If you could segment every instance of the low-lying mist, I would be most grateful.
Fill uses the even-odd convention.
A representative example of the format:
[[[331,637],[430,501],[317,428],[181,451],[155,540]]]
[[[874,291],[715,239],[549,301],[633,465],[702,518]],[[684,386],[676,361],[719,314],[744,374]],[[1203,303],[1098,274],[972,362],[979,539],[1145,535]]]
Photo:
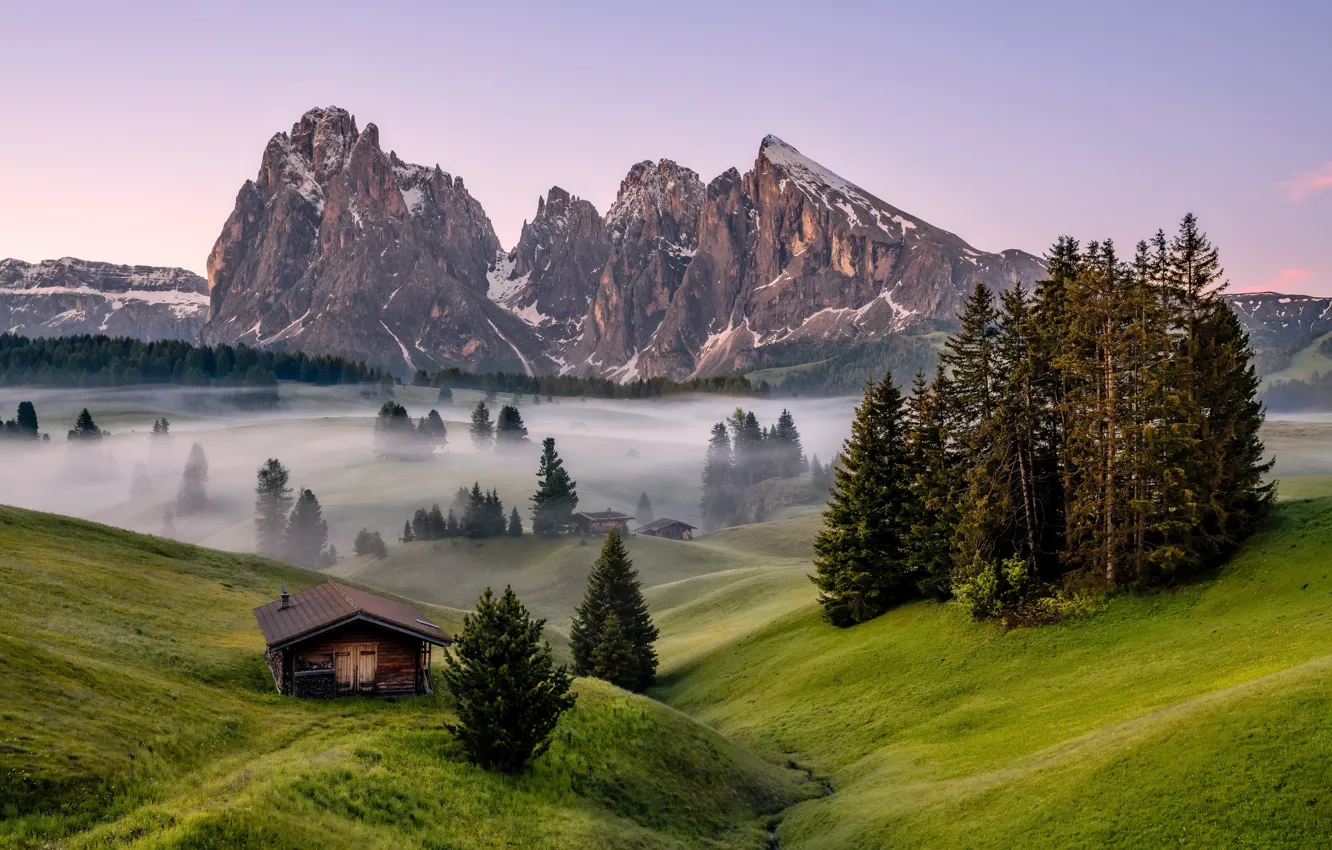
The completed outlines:
[[[446,512],[457,488],[477,482],[497,489],[507,511],[516,504],[526,527],[542,438],[551,437],[577,485],[580,510],[617,509],[633,515],[640,493],[647,493],[657,517],[668,516],[699,525],[699,483],[710,427],[740,406],[753,411],[766,427],[785,408],[792,410],[806,453],[828,461],[848,434],[855,398],[763,400],[716,396],[626,401],[524,398],[518,403],[531,441],[519,448],[474,450],[467,432],[470,413],[483,394],[456,389],[452,402],[440,402],[434,389],[399,387],[392,396],[416,419],[436,408],[446,423],[448,443],[425,461],[380,458],[373,446],[374,417],[385,397],[363,395],[359,388],[283,385],[281,406],[265,412],[236,412],[224,391],[171,388],[0,390],[0,411],[9,418],[20,401],[32,400],[48,442],[0,441],[0,501],[22,507],[70,515],[160,535],[169,509],[177,539],[235,551],[254,551],[254,476],[265,459],[276,456],[291,472],[291,487],[312,489],[321,503],[332,543],[347,556],[355,533],[364,526],[395,540],[412,511],[438,501]],[[202,445],[208,464],[208,508],[198,513],[182,514],[176,502],[187,454],[195,441]],[[109,436],[99,441],[68,442],[65,435],[84,406]],[[168,437],[151,434],[153,422],[164,415],[171,423]],[[501,394],[491,406],[492,418],[512,397]]]

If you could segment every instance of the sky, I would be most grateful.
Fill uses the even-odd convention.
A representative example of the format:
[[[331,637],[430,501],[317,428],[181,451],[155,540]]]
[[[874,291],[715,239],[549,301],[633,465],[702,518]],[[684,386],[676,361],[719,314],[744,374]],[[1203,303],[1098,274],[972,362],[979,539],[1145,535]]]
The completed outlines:
[[[266,141],[312,106],[341,105],[380,129],[381,143],[404,158],[461,175],[508,248],[552,184],[588,199],[603,213],[633,162],[668,157],[710,179],[730,167],[751,168],[762,136],[772,133],[894,206],[957,233],[979,249],[1044,251],[1060,233],[1130,245],[1194,211],[1219,248],[1233,289],[1332,294],[1332,2],[1301,2],[823,2],[428,2],[28,3],[0,0],[0,256],[33,261],[66,255],[121,263],[180,266],[200,272],[245,179],[255,177]]]

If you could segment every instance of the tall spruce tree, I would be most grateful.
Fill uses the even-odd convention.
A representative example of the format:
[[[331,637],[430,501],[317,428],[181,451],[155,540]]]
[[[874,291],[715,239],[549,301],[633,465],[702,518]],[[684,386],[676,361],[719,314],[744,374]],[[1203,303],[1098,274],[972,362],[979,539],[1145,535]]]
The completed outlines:
[[[288,515],[293,502],[292,492],[289,486],[289,472],[277,458],[270,458],[257,471],[255,518],[256,551],[265,557],[276,558],[282,557]]]
[[[475,612],[466,615],[443,678],[455,701],[458,722],[448,726],[471,761],[481,766],[515,774],[545,751],[561,715],[576,703],[571,691],[572,677],[566,669],[555,665],[549,645],[541,638],[545,621],[533,618],[508,586],[498,600],[488,587],[478,601]]]
[[[496,421],[495,438],[497,445],[506,446],[522,445],[528,443],[528,431],[525,426],[518,408],[511,405],[504,405],[501,409]]]
[[[642,691],[652,682],[657,666],[657,657],[653,645],[658,636],[641,591],[641,584],[618,531],[612,530],[608,535],[600,554],[591,571],[584,597],[573,618],[570,634],[570,642],[578,675],[597,676],[629,690]],[[621,641],[630,647],[627,661]],[[613,629],[608,631],[608,622],[612,616],[615,620]]]
[[[565,530],[570,524],[578,503],[575,481],[571,479],[556,450],[554,438],[546,438],[543,442],[543,451],[537,474],[538,487],[532,498],[532,533],[541,536],[555,535]]]
[[[103,432],[95,423],[92,416],[87,408],[83,408],[78,415],[73,429],[68,432],[67,439],[73,441],[93,441],[100,440],[103,436]]]
[[[488,536],[488,524],[486,494],[480,489],[479,482],[475,482],[470,492],[467,506],[460,523],[460,527],[462,536],[475,539],[483,538]]]
[[[507,535],[514,538],[523,536],[523,527],[520,515],[516,506],[512,508],[508,520],[507,531]]]
[[[791,478],[801,476],[808,467],[804,454],[799,431],[789,409],[783,409],[773,429],[775,472],[778,477]]]
[[[494,440],[494,427],[485,401],[479,401],[472,412],[469,430],[469,434],[474,447],[478,449],[486,449],[492,447]]]
[[[916,593],[906,560],[906,549],[912,514],[911,473],[902,398],[889,373],[879,382],[870,381],[853,420],[851,437],[844,443],[829,505],[824,514],[824,526],[814,542],[816,574],[810,578],[820,590],[819,600],[829,621],[841,626],[864,622]]]
[[[726,424],[718,422],[713,426],[702,475],[702,492],[700,508],[706,531],[735,524],[739,511],[739,488],[735,481],[736,476],[731,443]]]
[[[284,554],[284,559],[290,563],[311,567],[331,562],[334,558],[326,548],[328,538],[326,521],[322,518],[322,511],[317,498],[311,490],[305,489],[300,491],[288,520]]]
[[[196,442],[191,445],[184,469],[177,497],[177,515],[195,514],[204,510],[208,507],[207,487],[209,478],[208,463],[201,443]]]
[[[654,519],[652,506],[646,492],[641,492],[639,501],[636,508],[635,519],[640,526],[650,524]]]
[[[927,386],[922,374],[915,377],[909,408],[910,431],[908,435],[911,499],[910,531],[905,548],[906,567],[920,593],[930,598],[945,599],[951,594],[953,563],[953,542],[957,527],[957,494],[960,475],[955,454],[949,442],[946,400],[950,391],[947,376],[939,365],[933,382]]]

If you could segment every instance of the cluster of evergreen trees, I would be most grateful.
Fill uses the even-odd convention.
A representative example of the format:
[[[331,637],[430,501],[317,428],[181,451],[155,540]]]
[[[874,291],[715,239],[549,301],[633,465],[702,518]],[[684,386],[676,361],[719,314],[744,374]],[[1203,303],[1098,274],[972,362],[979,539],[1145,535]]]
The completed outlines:
[[[519,537],[523,534],[522,521],[515,506],[506,517],[503,505],[496,490],[483,491],[478,482],[474,482],[472,489],[460,488],[460,496],[445,515],[437,502],[428,509],[418,508],[411,519],[405,522],[401,542],[437,540],[458,537],[477,539],[502,536]]]
[[[1246,333],[1219,294],[1223,287],[1216,250],[1189,215],[1172,241],[1160,232],[1125,263],[1110,242],[1086,245],[1062,237],[1047,256],[1048,276],[1030,295],[1016,288],[998,301],[982,285],[972,294],[931,384],[918,377],[907,401],[888,377],[868,387],[835,473],[834,493],[816,544],[816,582],[825,611],[834,622],[860,622],[909,597],[957,595],[979,618],[1040,618],[1056,611],[1058,590],[1074,579],[1118,588],[1165,583],[1216,561],[1251,533],[1273,496],[1258,430],[1263,418]]]
[[[436,410],[432,409],[414,424],[405,407],[392,400],[384,401],[376,416],[374,431],[374,450],[382,456],[408,460],[429,458],[436,447],[447,444],[447,428]]]
[[[257,475],[255,512],[256,548],[259,554],[306,566],[328,566],[339,560],[336,548],[328,543],[328,531],[318,499],[310,489],[301,489],[294,499],[289,485],[290,473],[277,458],[269,458],[259,469]]]
[[[86,335],[55,338],[31,339],[11,334],[0,334],[0,386],[92,387],[149,384],[167,384],[266,387],[282,380],[322,385],[361,383],[381,380],[385,374],[360,363],[333,356],[311,356],[304,353],[259,350],[240,345],[197,346],[181,341],[144,342],[136,339]]]
[[[802,475],[809,466],[804,455],[798,429],[789,410],[783,410],[776,423],[766,428],[762,427],[753,412],[737,408],[728,419],[713,425],[702,478],[701,514],[708,529],[740,524],[754,518],[746,517],[745,492],[752,485],[771,478],[793,478]]]
[[[31,401],[23,401],[18,404],[15,418],[0,422],[0,439],[35,441],[44,437],[39,431],[39,424],[35,407]]]
[[[1262,395],[1262,401],[1269,410],[1288,412],[1303,411],[1316,411],[1321,412],[1332,411],[1332,373],[1323,374],[1315,373],[1307,380],[1293,380],[1269,385]]]
[[[353,553],[357,555],[368,555],[379,558],[387,557],[387,546],[379,531],[372,532],[363,527],[357,534],[353,542]]]
[[[496,420],[492,421],[489,408],[485,400],[480,400],[473,410],[469,427],[469,435],[475,448],[483,450],[495,447],[511,448],[528,444],[528,433],[519,410],[515,405],[502,405]]]
[[[431,372],[418,370],[412,380],[413,385],[478,390],[492,396],[498,392],[552,397],[557,396],[608,399],[638,399],[697,393],[750,396],[765,395],[769,389],[766,382],[754,387],[745,376],[733,375],[695,379],[679,382],[664,378],[650,378],[621,383],[603,378],[562,375],[531,376],[521,373],[494,372],[474,373],[452,367]]]

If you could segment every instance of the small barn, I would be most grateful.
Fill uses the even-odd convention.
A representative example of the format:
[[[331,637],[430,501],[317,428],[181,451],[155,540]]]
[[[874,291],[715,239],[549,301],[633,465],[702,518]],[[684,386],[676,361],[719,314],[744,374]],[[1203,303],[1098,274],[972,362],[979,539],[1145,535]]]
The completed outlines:
[[[681,521],[663,517],[638,528],[635,533],[643,535],[678,540],[691,540],[695,527],[687,523]]]
[[[572,519],[579,532],[585,534],[607,534],[613,530],[628,534],[628,524],[632,517],[623,513],[608,508],[604,511],[594,511],[578,512],[572,515]]]
[[[253,610],[267,644],[266,660],[279,694],[302,697],[329,697],[346,695],[391,696],[430,694],[432,647],[449,645],[452,639],[413,607],[331,581],[289,595],[284,584],[280,599]]]

